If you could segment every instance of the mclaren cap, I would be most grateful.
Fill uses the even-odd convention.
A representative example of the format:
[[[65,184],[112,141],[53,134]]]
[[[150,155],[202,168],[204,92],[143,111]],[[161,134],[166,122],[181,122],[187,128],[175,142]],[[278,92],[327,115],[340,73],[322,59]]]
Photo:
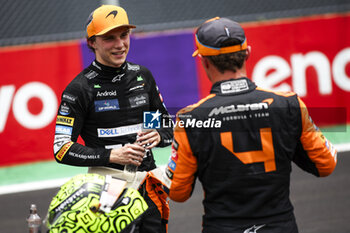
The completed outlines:
[[[102,35],[108,32],[113,29],[124,26],[132,28],[136,28],[136,26],[129,24],[128,17],[126,11],[122,8],[118,6],[110,5],[102,5],[91,13],[87,21],[86,25],[87,37],[89,38],[96,35]]]
[[[203,56],[215,56],[221,54],[237,52],[243,50],[247,49],[247,42],[243,28],[238,23],[226,18],[216,17],[208,20],[198,27],[196,33],[195,38],[197,49],[192,55],[194,57],[200,54]],[[222,43],[229,39],[235,39],[240,42],[235,45],[223,47]]]

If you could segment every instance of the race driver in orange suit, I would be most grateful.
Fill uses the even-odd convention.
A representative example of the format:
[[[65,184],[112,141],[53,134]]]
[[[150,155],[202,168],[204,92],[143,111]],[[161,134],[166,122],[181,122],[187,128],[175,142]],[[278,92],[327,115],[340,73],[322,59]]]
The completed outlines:
[[[203,233],[297,233],[298,231],[289,194],[291,167],[292,161],[304,170],[318,177],[328,176],[336,168],[337,154],[335,149],[314,124],[303,101],[294,93],[274,92],[257,87],[246,75],[246,62],[250,55],[251,49],[247,42],[244,31],[238,23],[225,18],[216,17],[203,23],[196,31],[196,41],[197,49],[192,56],[198,56],[209,79],[213,84],[210,95],[195,104],[187,107],[178,112],[171,157],[165,172],[171,181],[169,197],[174,201],[183,202],[190,198],[197,176],[202,184],[205,194],[204,198]]]

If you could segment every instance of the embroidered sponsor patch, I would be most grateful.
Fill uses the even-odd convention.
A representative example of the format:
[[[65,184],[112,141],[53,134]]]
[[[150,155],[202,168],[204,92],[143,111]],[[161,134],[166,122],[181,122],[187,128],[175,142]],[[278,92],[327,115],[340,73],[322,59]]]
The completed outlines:
[[[129,91],[141,90],[145,90],[144,89],[145,84],[143,83],[141,84],[130,88]]]
[[[142,123],[139,124],[136,124],[132,125],[124,126],[113,128],[99,128],[97,129],[98,137],[115,137],[127,135],[132,134],[134,134],[142,130]]]
[[[96,77],[97,75],[98,77],[98,73],[92,70],[90,71],[89,72],[85,74],[85,77],[88,79],[92,79]]]
[[[71,141],[71,136],[69,135],[55,135],[54,142],[54,151],[55,155],[61,148],[63,144],[64,145],[66,143]]]
[[[71,103],[75,103],[75,102],[77,98],[77,97],[68,93],[64,93],[62,96],[62,100],[64,100]]]
[[[257,225],[255,225],[243,231],[245,232],[242,233],[258,233],[258,230],[266,225],[264,224],[262,225],[255,226]]]
[[[178,143],[174,138],[173,143],[172,145],[175,150],[179,150],[178,149],[179,144]]]
[[[97,91],[96,97],[104,97],[113,96],[117,96],[117,94],[116,90],[107,90],[103,91]]]
[[[234,93],[244,91],[249,89],[249,87],[247,81],[243,79],[244,80],[239,80],[227,81],[220,84],[221,90],[222,93],[225,94],[230,93]]]
[[[65,116],[70,114],[71,112],[71,110],[66,102],[62,102],[59,108],[59,114],[60,114]]]
[[[66,143],[60,150],[56,155],[56,158],[60,161],[62,160],[64,156],[72,145],[75,143],[71,142],[68,142],[70,143]]]
[[[163,142],[164,143],[168,145],[172,143],[172,139],[164,139]],[[170,122],[170,124],[171,124],[171,123]]]
[[[176,162],[171,159],[170,158],[168,165],[168,166],[171,170],[175,171],[176,167]]]
[[[133,65],[129,63],[127,63],[127,69],[129,70],[136,71],[140,70],[140,66],[138,65]]]
[[[80,158],[86,160],[91,160],[100,159],[100,155],[88,155],[75,153],[70,151],[68,154],[73,157]]]
[[[130,107],[133,108],[146,105],[149,104],[149,98],[147,93],[143,94],[142,94],[132,97],[129,98]]]
[[[74,118],[70,117],[61,116],[57,116],[56,123],[57,124],[65,125],[69,126],[73,126],[74,122]]]
[[[63,126],[59,125],[56,125],[55,132],[55,134],[59,134],[70,135],[72,134],[72,127]]]
[[[112,80],[112,82],[121,81],[122,77],[126,74],[124,72],[123,74],[119,74],[115,76]]]
[[[171,159],[175,161],[175,163],[178,159],[178,157],[177,150],[173,147],[175,146],[172,146],[171,151]]]
[[[105,149],[115,149],[120,148],[124,145],[122,144],[116,144],[114,145],[105,145]]]
[[[55,141],[66,140],[67,142],[71,140],[71,135],[55,135],[54,140]]]
[[[169,168],[166,168],[165,172],[168,178],[172,180],[173,179],[173,175],[174,175],[172,171],[169,170]]]
[[[102,100],[94,101],[95,108],[95,112],[99,112],[110,111],[118,110],[120,109],[118,99],[110,99],[106,100]]]

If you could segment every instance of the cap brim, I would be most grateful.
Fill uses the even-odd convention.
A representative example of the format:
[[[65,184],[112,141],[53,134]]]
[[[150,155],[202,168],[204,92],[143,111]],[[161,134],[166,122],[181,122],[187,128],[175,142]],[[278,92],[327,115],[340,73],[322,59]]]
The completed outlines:
[[[102,35],[114,29],[122,27],[135,28],[137,27],[135,25],[127,24],[123,24],[121,25],[117,25],[109,27],[94,35],[100,36],[98,35]]]

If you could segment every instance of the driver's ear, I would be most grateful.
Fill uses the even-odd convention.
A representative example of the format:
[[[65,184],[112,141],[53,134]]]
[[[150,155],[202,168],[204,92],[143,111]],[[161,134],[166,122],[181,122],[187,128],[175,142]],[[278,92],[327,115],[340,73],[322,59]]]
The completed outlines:
[[[200,53],[198,56],[201,62],[202,66],[206,68],[206,70],[209,66],[209,60],[205,57],[203,57]]]
[[[95,46],[96,38],[90,39],[92,38],[88,39],[87,38],[87,42],[88,46],[94,49],[96,49]]]
[[[251,46],[247,46],[246,52],[246,56],[245,60],[248,60],[249,56],[250,58],[251,50]]]

